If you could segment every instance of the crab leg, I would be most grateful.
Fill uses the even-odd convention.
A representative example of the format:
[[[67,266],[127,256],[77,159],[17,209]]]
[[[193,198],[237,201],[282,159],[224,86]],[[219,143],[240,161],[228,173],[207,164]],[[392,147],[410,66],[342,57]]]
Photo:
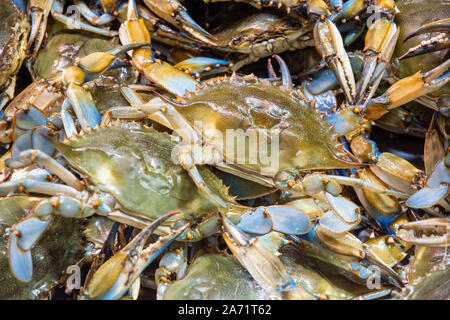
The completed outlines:
[[[18,156],[10,158],[5,161],[5,165],[10,168],[14,169],[24,167],[30,165],[34,163],[39,163],[54,173],[65,183],[69,186],[78,190],[82,190],[83,186],[80,180],[77,178],[68,170],[58,162],[51,157],[39,150],[28,150],[21,152]]]
[[[54,19],[61,23],[65,24],[69,29],[78,30],[82,30],[108,37],[114,37],[118,35],[117,31],[108,30],[96,27],[88,24],[79,20],[73,19],[75,18],[64,16],[63,11],[64,5],[62,0],[53,0],[53,4],[52,6],[51,13]]]
[[[382,78],[384,72],[394,51],[399,34],[399,30],[397,26],[393,21],[384,18],[377,20],[370,26],[365,38],[364,59],[364,66],[361,79],[357,88],[357,103],[364,105],[369,101],[375,92]]]
[[[450,72],[446,72],[450,66],[450,60],[448,60],[437,67],[425,73],[418,72],[411,76],[402,79],[393,84],[383,95],[373,99],[365,110],[365,118],[371,120],[376,120],[391,109],[396,108],[427,94],[439,89],[450,82]]]
[[[370,266],[374,265],[380,267],[381,275],[389,282],[398,287],[403,287],[403,282],[397,273],[396,273],[365,244],[353,235],[347,232],[340,233],[325,228],[321,225],[316,225],[310,233],[305,238],[309,241],[318,246],[330,251],[340,257],[344,260],[348,261],[348,259],[353,260],[358,259],[361,266]],[[360,276],[359,266],[350,266]]]
[[[144,0],[144,2],[150,10],[163,19],[183,30],[195,38],[215,47],[217,45],[210,39],[216,39],[195,22],[188,14],[185,7],[180,4],[177,0]]]
[[[58,196],[40,201],[33,209],[33,214],[24,219],[12,226],[8,244],[8,252],[9,262],[12,274],[20,281],[25,283],[31,281],[33,270],[31,255],[31,251],[34,246],[39,240],[47,229],[51,226],[53,219],[53,215],[57,214],[62,216],[71,218],[76,217],[83,217],[91,215],[95,212],[91,210],[84,210],[83,204],[79,199],[81,194],[75,190],[76,195],[72,196],[63,196],[64,192],[64,187],[71,188],[67,186],[55,184],[59,189],[53,191],[60,196]],[[40,186],[35,190],[31,190],[32,192],[45,193],[44,186]]]
[[[302,211],[293,207],[285,205],[273,205],[275,206],[252,208],[243,213],[237,226],[240,230],[248,233],[260,235],[266,234],[272,231],[280,232],[285,234],[296,235],[307,234],[311,229],[311,222],[307,215]]]
[[[47,24],[48,16],[53,4],[53,0],[30,0],[31,22],[31,29],[30,34],[28,40],[27,50],[30,55],[30,60],[32,61],[40,48],[44,38]]]
[[[175,65],[174,67],[183,71],[198,79],[202,76],[208,76],[213,75],[217,73],[222,73],[228,70],[231,64],[227,61],[213,58],[205,57],[193,57],[182,61]]]
[[[339,184],[346,185],[354,187],[365,188],[374,192],[395,196],[401,199],[405,199],[409,197],[408,194],[385,188],[381,185],[357,178],[335,175],[319,174],[317,173],[306,176],[298,183],[286,181],[278,185],[287,185],[288,190],[300,190],[309,195],[313,195],[323,191],[333,194],[339,194],[340,192]]]
[[[242,265],[264,289],[278,298],[282,298],[290,294],[297,295],[304,299],[315,299],[312,295],[304,289],[299,287],[295,287],[295,283],[288,273],[281,260],[270,251],[256,238],[250,238],[243,233],[237,228],[227,219],[223,217],[222,220],[223,226],[222,235],[229,248]],[[296,293],[291,293],[294,288]]]
[[[169,64],[159,60],[154,59],[151,49],[141,48],[132,52],[132,60],[133,64],[138,71],[143,73],[148,79],[155,83],[160,87],[179,96],[183,96],[186,90],[192,91],[195,87],[201,85],[184,72],[173,67]],[[127,16],[128,20],[121,24],[119,31],[120,39],[123,44],[142,43],[151,43],[151,39],[150,34],[145,24],[143,19],[139,17],[137,7],[134,0],[129,0]]]
[[[280,69],[282,80],[282,82],[283,86],[289,89],[291,89],[293,88],[293,84],[291,74],[287,65],[285,61],[279,56],[275,54],[275,55],[272,56],[278,63],[280,65]],[[267,60],[270,61],[270,60],[271,59]]]
[[[133,44],[116,48],[107,52],[95,52],[79,60],[78,64],[65,69],[63,73],[63,81],[68,86],[66,93],[68,99],[76,115],[82,129],[87,130],[93,128],[101,123],[101,116],[89,91],[88,91],[81,86],[86,81],[91,80],[106,71],[118,56],[132,49],[146,45],[147,44]],[[69,132],[73,131],[68,127]],[[69,124],[70,120],[65,123]]]
[[[420,237],[404,235],[399,235],[399,238],[403,241],[418,245],[429,247],[448,247],[450,243],[450,228],[449,219],[445,218],[434,218],[418,221],[410,222],[400,225],[400,229],[407,230],[413,230],[421,232],[434,234],[434,236],[425,236]]]
[[[406,202],[407,206],[415,208],[425,208],[430,207],[442,201],[447,197],[450,192],[450,170],[447,166],[443,158],[437,165],[427,180],[425,187],[413,194]]]
[[[314,38],[317,51],[318,51],[327,64],[333,71],[344,92],[347,102],[352,104],[356,96],[356,86],[354,77],[349,58],[344,47],[342,38],[339,31],[332,21],[326,19],[323,21],[319,21],[315,24],[314,31]]]
[[[78,133],[75,124],[74,119],[70,111],[73,110],[71,107],[69,99],[66,98],[63,103],[61,107],[61,117],[63,124],[65,134],[67,138],[69,138]]]
[[[21,180],[6,182],[0,184],[0,195],[5,196],[12,193],[17,193],[27,191],[26,192],[43,194],[55,196],[54,195],[62,194],[68,196],[76,197],[80,196],[80,192],[73,188],[62,184],[58,184],[49,182],[41,181],[30,179],[23,179]]]
[[[443,32],[438,35],[434,37],[429,40],[422,41],[419,45],[411,49],[401,57],[399,58],[400,60],[412,57],[419,55],[441,50],[445,49],[450,47],[450,18],[445,19],[427,24],[421,27],[416,31],[407,36],[404,40],[404,42],[418,35],[431,32]]]
[[[185,231],[190,226],[188,224],[174,231],[169,235],[159,238],[156,242],[145,248],[148,239],[161,224],[169,218],[181,212],[173,212],[159,218],[140,232],[130,243],[101,266],[93,276],[84,295],[89,299],[93,299],[112,300],[121,298],[124,295],[146,267],[169,245]]]
[[[114,118],[123,119],[138,119],[149,118],[165,126],[170,129],[173,129],[170,123],[166,118],[163,113],[159,110],[155,112],[149,113],[139,109],[139,106],[147,103],[137,92],[138,91],[152,91],[155,89],[153,87],[143,86],[138,86],[128,85],[120,88],[122,94],[125,98],[130,104],[130,107],[118,107],[110,109],[111,116]],[[171,106],[166,104],[158,97],[151,99],[148,103],[157,105],[161,108],[168,108]]]
[[[109,13],[104,13],[100,16],[96,15],[86,4],[84,1],[80,0],[74,0],[74,3],[76,7],[79,11],[82,16],[92,24],[96,26],[98,26],[106,24],[112,22],[116,17],[113,15]]]

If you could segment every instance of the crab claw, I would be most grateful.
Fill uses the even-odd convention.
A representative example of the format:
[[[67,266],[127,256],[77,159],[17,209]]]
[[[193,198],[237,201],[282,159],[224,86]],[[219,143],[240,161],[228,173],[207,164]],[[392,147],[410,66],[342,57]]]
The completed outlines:
[[[27,50],[29,53],[31,61],[32,59],[33,61],[37,53],[40,48],[45,36],[45,32],[46,30],[48,17],[51,10],[52,5],[52,1],[46,0],[48,1],[30,1],[31,28],[30,33],[28,40]]]
[[[144,0],[146,6],[157,15],[166,21],[180,28],[195,38],[208,44],[213,46],[217,45],[212,41],[210,39],[216,40],[217,39],[205,30],[192,19],[187,12],[185,7],[180,4],[177,0]]]
[[[304,289],[296,288],[294,280],[290,276],[281,260],[270,251],[260,242],[258,238],[250,238],[242,232],[232,223],[226,218],[222,216],[223,229],[222,232],[223,237],[229,248],[241,264],[252,276],[258,283],[263,288],[268,292],[278,298],[283,298],[288,292],[292,293],[293,289],[297,289],[297,294],[304,298],[314,299],[314,297]]]
[[[413,208],[427,208],[432,206],[438,203],[447,197],[450,191],[450,169],[446,165],[443,158],[436,166],[436,167],[426,182],[426,186],[412,195],[406,202],[406,205]]]
[[[364,104],[364,102],[369,101],[375,92],[393,53],[395,48],[399,33],[399,30],[397,26],[394,22],[385,18],[376,20],[373,24],[371,24],[365,38],[364,59],[364,66],[361,79],[357,88],[357,102]]]
[[[324,21],[320,21],[315,24],[314,31],[314,35],[315,45],[317,50],[330,68],[333,70],[339,83],[345,94],[347,102],[351,104],[354,100],[356,95],[356,85],[352,69],[349,58],[344,48],[343,41],[338,29],[332,21],[325,19]]]
[[[101,115],[96,106],[93,98],[89,91],[82,87],[83,83],[91,80],[97,77],[107,70],[118,56],[128,51],[148,45],[147,43],[139,43],[137,44],[130,44],[118,47],[107,52],[95,52],[84,57],[78,61],[77,65],[71,66],[64,70],[62,75],[64,84],[67,86],[66,94],[71,106],[77,117],[82,129],[87,130],[93,128],[101,123]],[[68,125],[70,121],[66,113],[63,110],[62,115],[66,125]],[[72,133],[74,127],[70,125],[65,127]],[[68,102],[64,102],[64,109],[68,109]]]
[[[121,298],[130,288],[143,270],[170,244],[184,232],[190,226],[188,224],[166,236],[160,237],[157,242],[152,244],[144,249],[147,241],[152,234],[164,221],[181,212],[172,212],[164,216],[159,218],[139,233],[130,243],[101,266],[93,276],[87,288],[86,295],[88,299],[93,299],[112,300]]]
[[[429,247],[448,247],[450,242],[450,220],[447,218],[433,218],[425,220],[410,222],[400,225],[399,229],[408,230],[415,230],[424,234],[421,236],[411,236],[399,235],[399,238],[403,241],[418,245]]]
[[[10,268],[13,275],[20,281],[26,283],[31,281],[33,272],[31,250],[41,237],[45,231],[49,228],[53,219],[42,220],[37,217],[32,217],[27,219],[26,219],[13,226],[9,239],[8,246],[8,253]]]
[[[432,39],[422,41],[420,44],[410,50],[398,59],[400,60],[424,54],[441,50],[445,49],[450,47],[450,18],[445,19],[441,20],[424,25],[417,30],[406,37],[403,42],[405,42],[410,39],[418,35],[427,33],[436,32],[440,32],[437,36],[430,38]]]
[[[369,120],[375,120],[379,118],[390,110],[396,108],[414,100],[422,96],[437,90],[444,86],[450,82],[450,72],[446,72],[450,66],[450,58],[440,65],[433,69],[425,73],[418,72],[411,76],[401,79],[395,83],[382,95],[373,99],[365,110],[365,118]]]

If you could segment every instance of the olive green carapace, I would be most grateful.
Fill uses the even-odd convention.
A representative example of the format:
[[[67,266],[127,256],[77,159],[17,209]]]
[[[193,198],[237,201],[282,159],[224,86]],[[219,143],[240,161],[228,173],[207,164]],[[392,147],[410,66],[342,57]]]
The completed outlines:
[[[193,221],[218,211],[217,207],[193,182],[189,175],[180,165],[173,161],[177,159],[176,144],[168,134],[158,132],[151,128],[141,126],[135,123],[122,123],[96,129],[78,136],[64,143],[53,142],[70,164],[87,177],[90,182],[102,191],[111,193],[120,204],[122,210],[134,215],[152,220],[172,211],[183,211],[183,217]],[[199,167],[200,172],[211,190],[222,197],[226,201],[234,201],[219,179],[207,167]]]
[[[23,283],[18,281],[11,272],[8,255],[8,240],[11,227],[19,221],[29,215],[42,198],[25,195],[14,195],[0,198],[0,295],[0,299],[15,299],[19,300],[34,299],[48,299],[51,295],[51,291],[53,287],[65,280],[64,273],[69,266],[80,263],[86,243],[82,236],[83,230],[83,223],[79,220],[55,216],[52,225],[35,245],[31,251],[33,262],[33,276],[31,281],[27,283]]]
[[[349,168],[356,164],[339,158],[339,144],[329,124],[315,108],[313,104],[296,91],[274,86],[267,81],[260,80],[254,77],[241,77],[234,75],[230,78],[223,78],[205,82],[201,87],[179,99],[180,103],[174,103],[177,110],[197,131],[202,131],[203,137],[210,141],[219,141],[225,137],[228,130],[258,131],[259,138],[256,149],[259,153],[264,149],[261,140],[268,132],[269,138],[267,144],[267,150],[275,150],[278,159],[280,170],[287,170]],[[257,164],[247,163],[238,165],[257,171],[264,165],[259,156]],[[277,143],[274,133],[279,129],[279,146],[274,149],[271,144]],[[228,154],[224,149],[224,156],[229,161],[233,161],[235,154]],[[251,143],[247,138],[246,143]],[[269,154],[269,158],[275,155]]]

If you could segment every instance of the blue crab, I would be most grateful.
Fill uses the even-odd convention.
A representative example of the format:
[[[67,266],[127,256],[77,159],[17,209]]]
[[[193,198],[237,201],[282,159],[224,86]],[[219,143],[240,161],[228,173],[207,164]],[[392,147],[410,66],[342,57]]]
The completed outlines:
[[[30,252],[40,237],[50,225],[54,215],[82,218],[97,214],[105,215],[114,220],[144,229],[140,235],[117,255],[104,265],[98,276],[94,276],[86,291],[89,298],[117,298],[124,294],[133,282],[121,283],[128,271],[133,273],[133,280],[158,254],[167,245],[176,238],[186,241],[197,241],[220,230],[220,213],[237,222],[240,218],[257,213],[253,219],[263,212],[260,223],[267,233],[273,230],[287,233],[300,234],[310,231],[310,220],[299,210],[285,206],[275,206],[254,209],[241,206],[234,201],[220,181],[206,168],[201,168],[199,172],[206,182],[206,187],[227,204],[226,209],[220,206],[203,190],[197,187],[181,166],[173,163],[171,157],[172,150],[176,145],[168,135],[136,124],[128,123],[99,128],[64,142],[52,142],[74,169],[89,178],[82,183],[76,176],[53,159],[38,150],[27,150],[5,161],[9,168],[19,168],[37,162],[43,165],[66,184],[42,181],[46,177],[20,176],[0,184],[1,194],[30,192],[49,195],[36,205],[31,216],[15,225],[10,235],[9,257],[14,274],[23,281],[29,281],[31,274]],[[155,246],[151,246],[144,262],[132,261],[110,279],[108,286],[99,285],[98,281],[111,273],[108,268],[113,268],[124,257],[141,251],[146,239],[163,222],[157,233],[163,235]],[[166,222],[167,217],[156,219],[165,213],[184,211]],[[275,275],[266,286],[268,290],[281,280]],[[264,251],[262,257],[277,262],[276,256]],[[89,182],[93,183],[92,187],[85,186]]]

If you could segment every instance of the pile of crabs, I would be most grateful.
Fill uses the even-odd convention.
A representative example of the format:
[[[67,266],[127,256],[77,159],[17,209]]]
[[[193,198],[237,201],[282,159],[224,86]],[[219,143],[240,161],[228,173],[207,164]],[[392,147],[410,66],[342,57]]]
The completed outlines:
[[[0,299],[49,299],[58,295],[74,299],[286,299],[450,299],[449,241],[450,127],[450,1],[444,0],[159,0],[2,0],[0,6]],[[409,139],[419,151],[415,158],[402,147]],[[380,151],[387,139],[392,152]]]

